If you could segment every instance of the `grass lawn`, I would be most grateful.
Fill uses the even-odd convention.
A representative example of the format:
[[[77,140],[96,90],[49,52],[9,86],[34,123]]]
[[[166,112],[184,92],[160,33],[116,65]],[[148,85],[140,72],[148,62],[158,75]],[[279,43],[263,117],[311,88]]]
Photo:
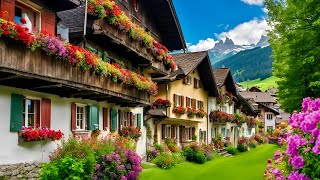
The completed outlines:
[[[264,91],[270,88],[277,87],[276,81],[279,79],[274,76],[272,76],[268,78],[263,80],[257,79],[249,81],[245,81],[240,83],[243,87],[244,88],[248,88],[246,87],[251,88],[253,86],[257,86],[262,90]]]
[[[276,145],[266,144],[268,145],[262,145],[245,153],[241,153],[233,157],[227,157],[215,156],[214,159],[202,165],[197,164],[193,163],[187,162],[180,164],[169,170],[163,170],[157,167],[149,167],[142,172],[139,179],[144,180],[172,180],[187,179],[210,180],[256,180],[263,179],[263,174],[267,164],[267,159],[272,157],[274,153],[278,148]]]

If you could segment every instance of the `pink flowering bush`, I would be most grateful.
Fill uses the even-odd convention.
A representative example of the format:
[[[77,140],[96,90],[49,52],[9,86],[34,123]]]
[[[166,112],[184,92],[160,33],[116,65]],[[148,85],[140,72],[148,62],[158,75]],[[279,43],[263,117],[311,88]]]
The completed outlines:
[[[287,144],[286,152],[277,151],[274,156],[274,162],[270,159],[268,163],[267,169],[264,175],[265,175],[266,179],[276,179],[283,180],[281,179],[296,180],[308,180],[315,179],[319,180],[320,174],[320,98],[313,100],[310,98],[304,98],[302,105],[302,112],[296,113],[293,114],[289,121],[289,125],[293,128],[288,132],[288,136],[286,140]]]

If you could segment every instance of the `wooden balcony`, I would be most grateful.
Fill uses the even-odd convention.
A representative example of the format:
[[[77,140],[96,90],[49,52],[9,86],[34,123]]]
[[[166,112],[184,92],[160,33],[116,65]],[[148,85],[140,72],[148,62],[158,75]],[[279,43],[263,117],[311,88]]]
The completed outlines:
[[[41,51],[33,52],[15,43],[9,43],[12,41],[5,41],[1,38],[0,43],[0,85],[8,86],[26,89],[58,95],[62,97],[90,99],[98,101],[105,101],[125,106],[136,106],[150,104],[150,95],[146,92],[137,90],[136,88],[123,85],[114,82],[109,78],[94,74],[89,71],[82,70],[78,67],[73,67],[66,62],[52,58]]]
[[[158,62],[152,52],[148,51],[142,44],[134,40],[129,37],[128,33],[118,30],[115,26],[111,25],[104,19],[99,19],[94,21],[92,25],[94,38],[100,40],[96,42],[101,42],[101,38],[105,40],[103,42],[106,47],[111,48],[115,51],[123,51],[127,53],[122,53],[123,55],[128,57],[128,59],[132,59],[133,61],[138,62],[143,66],[147,66],[151,65],[151,69],[154,69],[153,73],[158,74],[166,75],[166,74],[170,73],[170,69],[166,69],[162,62]]]

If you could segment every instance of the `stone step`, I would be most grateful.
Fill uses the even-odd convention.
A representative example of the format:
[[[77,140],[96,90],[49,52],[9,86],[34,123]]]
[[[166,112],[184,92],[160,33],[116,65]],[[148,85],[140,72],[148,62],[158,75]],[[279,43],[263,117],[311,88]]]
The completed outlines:
[[[228,153],[222,156],[226,157],[231,157],[232,155]]]

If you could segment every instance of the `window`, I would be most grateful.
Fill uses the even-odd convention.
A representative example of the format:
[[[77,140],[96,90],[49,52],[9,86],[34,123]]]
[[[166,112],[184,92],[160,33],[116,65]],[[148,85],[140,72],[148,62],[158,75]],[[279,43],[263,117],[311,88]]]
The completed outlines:
[[[127,127],[131,125],[133,123],[129,121],[134,118],[130,116],[132,116],[132,113],[130,112],[121,111],[120,115],[119,119],[120,117],[120,128],[122,129],[123,127]]]
[[[27,5],[23,4],[19,2],[16,2],[14,20],[17,23],[22,25],[23,26],[28,28],[29,30],[29,32],[37,32],[39,31],[40,23],[40,12],[31,7]],[[25,19],[26,21],[25,25],[21,23],[20,19]]]
[[[222,127],[221,130],[222,137],[226,137],[226,127]]]
[[[199,87],[200,89],[200,85],[201,81],[199,79],[195,78],[194,79],[194,88],[198,89]]]
[[[252,128],[248,128],[247,131],[247,135],[250,136],[252,132]]]
[[[274,126],[267,126],[267,130],[271,129],[272,131],[273,127]]]
[[[187,127],[185,128],[186,132],[186,141],[191,141],[192,139],[192,127]]]
[[[186,107],[192,108],[190,107],[192,107],[192,98],[190,97],[186,97]]]
[[[24,126],[27,127],[32,126],[30,127],[35,127],[37,124],[37,120],[41,121],[40,120],[40,100],[37,100],[25,98],[23,101],[24,106],[23,107]],[[38,126],[40,125],[39,123]]]
[[[211,137],[214,138],[216,137],[216,128],[212,128]]]
[[[203,102],[198,100],[197,101],[196,109],[201,109],[199,110],[204,109],[203,104]]]
[[[267,118],[268,120],[272,120],[273,119],[273,115],[271,114],[267,114]]]
[[[172,129],[171,125],[166,125],[165,130],[165,138],[171,138],[171,127]]]
[[[192,77],[189,75],[185,77],[184,76],[183,83],[183,84],[190,85],[191,85],[192,81]]]
[[[76,107],[76,130],[86,130],[86,118],[85,105],[81,105],[77,104]]]
[[[174,94],[174,102],[175,106],[184,106],[184,96],[178,95],[179,94]]]

